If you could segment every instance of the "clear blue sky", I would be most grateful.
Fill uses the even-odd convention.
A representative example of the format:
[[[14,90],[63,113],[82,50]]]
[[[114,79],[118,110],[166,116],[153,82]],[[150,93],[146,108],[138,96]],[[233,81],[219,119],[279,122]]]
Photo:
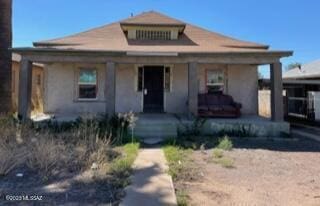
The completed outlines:
[[[31,46],[34,41],[49,39],[71,34],[106,24],[129,17],[131,13],[138,14],[144,11],[155,10],[196,25],[237,38],[271,45],[271,49],[293,50],[295,52],[293,57],[283,59],[284,66],[292,62],[298,62],[305,63],[320,58],[320,0],[266,0],[262,1],[256,0],[140,0],[29,0],[13,0],[13,38],[14,47],[18,47]],[[260,71],[267,77],[268,73],[265,68]]]

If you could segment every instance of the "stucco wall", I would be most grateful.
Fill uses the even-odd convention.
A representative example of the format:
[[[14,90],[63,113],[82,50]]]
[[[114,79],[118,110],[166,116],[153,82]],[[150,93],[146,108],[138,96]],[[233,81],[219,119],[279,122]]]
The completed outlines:
[[[225,79],[224,84],[224,93],[231,95],[236,102],[242,103],[242,108],[241,110],[242,114],[257,114],[258,108],[258,81],[257,66],[247,65],[234,65],[212,64],[200,64],[198,70],[199,92],[204,93],[206,92],[206,70],[215,70],[213,69],[221,70],[224,74]]]
[[[258,75],[257,66],[247,65],[228,65],[228,87],[227,89],[229,94],[233,97],[235,101],[240,102],[242,105],[241,113],[245,114],[254,114],[254,115],[258,114]]]
[[[91,64],[89,65],[68,63],[70,64],[53,64],[47,65],[45,70],[46,74],[45,89],[46,89],[45,102],[45,112],[54,113],[64,113],[68,114],[81,113],[101,113],[105,111],[105,64]],[[199,92],[205,92],[206,69],[220,69],[224,71],[225,75],[225,92],[233,96],[234,100],[243,104],[242,114],[257,114],[258,108],[258,87],[257,83],[258,79],[257,70],[257,66],[245,65],[230,65],[200,64],[198,72]],[[131,111],[136,112],[142,112],[143,106],[143,99],[142,92],[136,92],[137,71],[134,64],[116,64],[116,101],[115,111],[123,113]],[[187,102],[188,96],[188,64],[174,64],[172,68],[171,92],[165,92],[165,111],[169,113],[186,113],[188,110]],[[80,67],[91,68],[97,68],[98,72],[98,97],[97,101],[84,102],[77,100],[77,72]]]
[[[172,78],[171,82],[172,86],[171,87],[171,91],[165,93],[165,111],[169,113],[186,113],[188,110],[187,102],[188,98],[188,65],[186,64],[174,64],[171,71]]]
[[[101,64],[79,64],[65,63],[63,64],[57,63],[53,64],[47,65],[45,67],[45,102],[44,111],[47,113],[64,114],[64,115],[92,113],[101,113],[105,111],[105,65]],[[79,101],[77,98],[77,94],[78,90],[77,88],[78,72],[80,67],[89,68],[93,68],[97,69],[98,77],[98,83],[97,100],[91,101]]]
[[[132,64],[116,64],[116,100],[115,111],[118,112],[123,113],[131,111],[136,112],[142,112],[142,92],[137,92],[136,89],[136,84],[137,78],[136,69],[134,65]]]

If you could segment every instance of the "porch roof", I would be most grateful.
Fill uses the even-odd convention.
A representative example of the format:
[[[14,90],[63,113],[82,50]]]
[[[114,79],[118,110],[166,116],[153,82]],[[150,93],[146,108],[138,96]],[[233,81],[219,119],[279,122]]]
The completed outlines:
[[[12,51],[21,54],[27,59],[33,62],[45,63],[56,62],[75,62],[98,63],[112,62],[123,63],[131,63],[138,64],[136,63],[155,64],[186,63],[193,62],[204,63],[227,64],[251,64],[258,65],[269,64],[279,62],[280,58],[290,56],[294,53],[291,51],[273,51],[269,50],[253,51],[246,51],[202,52],[158,52],[136,51],[127,52],[125,51],[106,51],[102,50],[68,49],[42,48],[13,48]]]
[[[44,41],[34,42],[34,46],[38,49],[53,49],[59,51],[81,51],[104,52],[111,52],[115,53],[120,52],[147,52],[164,53],[168,52],[173,53],[224,53],[273,52],[269,50],[269,46],[261,44],[240,40],[233,38],[195,26],[172,18],[164,15],[157,12],[151,11],[120,21],[107,25],[76,34],[60,38]],[[121,28],[121,24],[154,25],[161,26],[166,25],[175,26],[184,25],[185,27],[184,31],[177,40],[139,40],[127,39],[125,34]]]

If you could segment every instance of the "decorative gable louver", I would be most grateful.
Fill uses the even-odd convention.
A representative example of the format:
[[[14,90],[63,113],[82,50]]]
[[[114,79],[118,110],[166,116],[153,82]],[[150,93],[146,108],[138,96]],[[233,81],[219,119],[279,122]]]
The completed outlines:
[[[171,38],[171,32],[170,30],[166,31],[146,30],[136,30],[136,39],[139,40],[170,40]]]

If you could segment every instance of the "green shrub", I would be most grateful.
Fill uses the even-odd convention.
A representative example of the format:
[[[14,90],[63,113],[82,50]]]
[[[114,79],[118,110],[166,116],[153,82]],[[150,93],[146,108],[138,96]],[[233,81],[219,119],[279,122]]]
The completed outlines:
[[[214,158],[222,158],[223,156],[223,150],[221,149],[216,148],[214,149],[213,150],[212,154]]]
[[[218,145],[217,144],[216,148],[224,150],[228,150],[228,151],[232,150],[233,146],[233,144],[229,137],[228,136],[224,136],[221,140],[220,138]]]

